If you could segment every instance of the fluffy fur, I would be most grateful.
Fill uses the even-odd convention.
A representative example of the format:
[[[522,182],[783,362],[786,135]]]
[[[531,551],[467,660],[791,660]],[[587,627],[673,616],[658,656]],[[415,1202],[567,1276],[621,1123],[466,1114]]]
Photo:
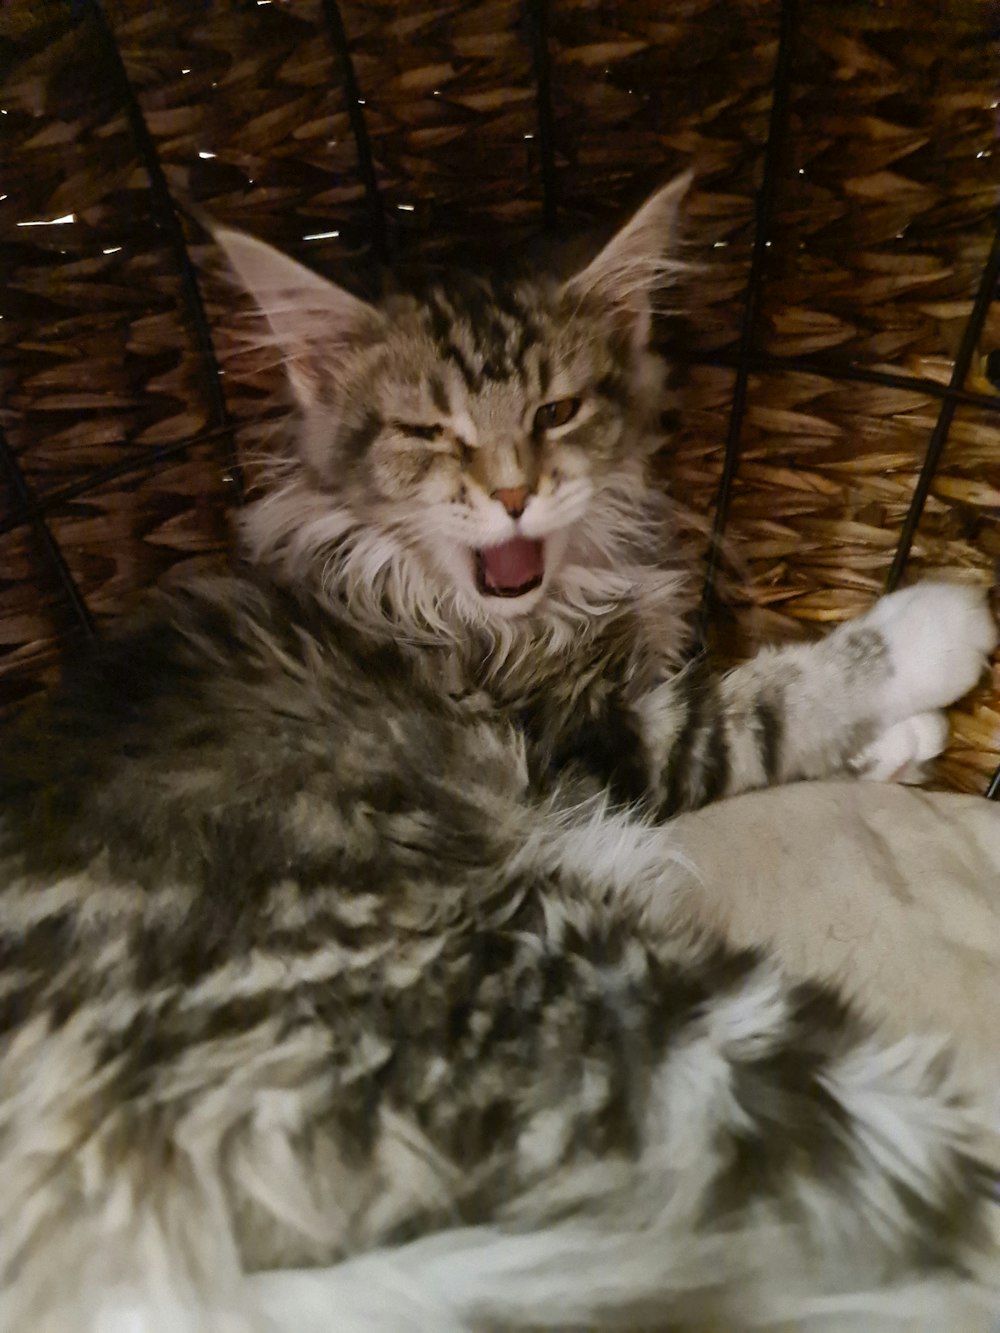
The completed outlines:
[[[766,956],[726,949],[687,917],[670,843],[665,815],[754,785],[839,772],[904,770],[944,742],[936,712],[974,683],[996,634],[980,594],[933,583],[895,595],[818,645],[771,651],[721,680],[687,654],[667,505],[644,480],[656,436],[657,374],[647,346],[651,286],[659,281],[680,185],[657,194],[588,267],[568,280],[445,275],[373,308],[244,236],[218,235],[287,357],[301,415],[301,452],[245,522],[253,573],[162,594],[68,683],[9,730],[0,761],[0,1180],[0,1328],[5,1333],[394,1333],[495,1328],[820,1328],[984,1327],[996,1265],[985,1190],[969,1150],[974,1123],[939,1047],[918,1038],[886,1045],[828,987],[791,982]],[[501,598],[476,581],[481,553],[520,540],[544,543],[538,586]],[[525,492],[519,515],[497,495]]]

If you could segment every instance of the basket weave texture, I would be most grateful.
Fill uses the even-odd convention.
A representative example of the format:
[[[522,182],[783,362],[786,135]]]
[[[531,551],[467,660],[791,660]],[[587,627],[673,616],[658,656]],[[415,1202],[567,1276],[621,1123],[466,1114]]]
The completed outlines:
[[[14,0],[0,10],[0,263],[0,705],[10,705],[51,680],[59,662],[161,576],[224,564],[230,518],[243,490],[247,462],[273,438],[283,405],[280,369],[238,349],[230,334],[232,294],[211,277],[210,248],[180,205],[187,200],[357,288],[385,261],[475,250],[489,236],[516,245],[533,233],[605,224],[678,169],[696,167],[684,255],[693,267],[661,332],[673,362],[674,435],[663,461],[665,483],[702,523],[700,553],[718,595],[708,598],[713,635],[724,657],[765,638],[800,637],[864,609],[883,588],[932,572],[993,585],[1000,556],[1000,362],[999,242],[1000,6],[989,0],[412,0],[106,0]],[[955,712],[955,744],[937,772],[943,786],[983,792],[1000,761],[1000,666],[991,679]]]

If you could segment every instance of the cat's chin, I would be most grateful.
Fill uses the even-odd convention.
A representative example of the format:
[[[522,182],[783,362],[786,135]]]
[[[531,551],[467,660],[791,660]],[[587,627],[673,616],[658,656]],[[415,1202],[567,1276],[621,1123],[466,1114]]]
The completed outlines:
[[[483,588],[477,575],[475,582],[475,596],[480,606],[492,616],[500,618],[513,618],[531,612],[545,596],[544,575],[519,589],[498,592]]]
[[[536,589],[517,598],[499,599],[489,597],[479,599],[493,621],[512,620],[527,616],[537,608],[544,594],[540,588]]]

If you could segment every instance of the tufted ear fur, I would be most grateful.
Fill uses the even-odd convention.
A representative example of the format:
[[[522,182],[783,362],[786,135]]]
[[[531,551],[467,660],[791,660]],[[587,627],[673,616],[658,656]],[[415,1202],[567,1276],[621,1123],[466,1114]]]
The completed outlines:
[[[645,345],[649,336],[654,293],[682,267],[673,256],[676,240],[679,207],[691,184],[693,174],[688,172],[676,178],[653,194],[612,238],[589,264],[570,279],[566,286],[568,292],[580,295],[592,294],[600,296],[618,312],[629,327],[636,345]]]
[[[308,407],[315,403],[321,382],[322,364],[329,364],[331,351],[354,340],[360,333],[375,326],[381,318],[373,307],[263,242],[241,232],[213,225],[209,228],[239,282],[254,299],[270,327],[274,342],[283,356],[292,388],[301,406]]]

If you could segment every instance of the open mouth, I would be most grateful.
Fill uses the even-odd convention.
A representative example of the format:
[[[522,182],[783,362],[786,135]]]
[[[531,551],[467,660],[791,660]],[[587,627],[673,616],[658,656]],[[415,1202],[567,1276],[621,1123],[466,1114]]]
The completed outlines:
[[[540,586],[544,576],[544,542],[517,537],[495,546],[475,551],[475,567],[477,588],[485,596],[513,598],[521,596]]]

